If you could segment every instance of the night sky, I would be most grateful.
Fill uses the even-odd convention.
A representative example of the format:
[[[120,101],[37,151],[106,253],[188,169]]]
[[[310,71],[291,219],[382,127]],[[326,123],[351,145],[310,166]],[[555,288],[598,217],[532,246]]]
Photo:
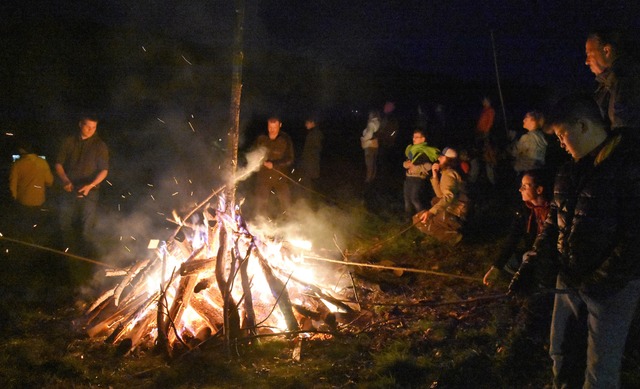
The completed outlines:
[[[268,112],[278,111],[296,120],[308,110],[338,111],[360,109],[392,99],[408,109],[415,103],[434,103],[444,99],[456,111],[456,106],[477,107],[482,94],[487,93],[497,99],[492,32],[508,118],[518,124],[525,107],[569,90],[593,90],[593,77],[584,63],[584,42],[587,32],[594,27],[623,27],[640,30],[640,6],[638,1],[383,1],[340,1],[247,0],[244,27],[244,57],[241,117],[247,143],[254,135],[250,128]],[[172,154],[184,161],[213,139],[223,139],[227,126],[230,84],[230,55],[235,23],[234,1],[157,1],[81,0],[51,1],[7,0],[0,5],[1,57],[0,81],[4,88],[0,98],[2,132],[29,139],[50,156],[63,136],[75,131],[78,113],[90,111],[102,114],[101,132],[115,150],[114,155],[128,162],[133,153],[138,164],[145,170]],[[175,144],[188,144],[183,156]]]
[[[346,67],[361,74],[393,78],[399,75],[444,77],[491,84],[496,79],[491,36],[493,32],[500,75],[504,83],[524,83],[545,86],[574,88],[593,81],[584,63],[584,38],[587,31],[595,26],[640,27],[640,7],[636,1],[419,1],[308,1],[278,0],[256,1],[246,0],[245,36],[246,69],[269,67],[267,63],[257,64],[249,61],[256,58],[266,63],[271,58],[290,55],[287,68],[309,65],[333,69]],[[150,73],[153,69],[139,69],[143,47],[147,52],[161,49],[169,61],[184,56],[184,61],[196,66],[218,59],[222,63],[232,37],[235,23],[233,1],[97,1],[10,1],[1,5],[4,54],[3,84],[13,89],[29,88],[23,84],[10,82],[16,77],[37,78],[55,88],[60,76],[97,77],[111,76],[109,85],[98,85],[109,90],[87,92],[91,97],[110,94],[122,87],[113,83],[132,73]],[[85,93],[89,85],[79,85],[78,90],[66,94]],[[17,102],[5,99],[3,103],[10,107]],[[75,71],[81,65],[88,66],[89,70]],[[97,104],[110,105],[110,101],[103,99]],[[69,95],[71,105],[79,99]],[[78,53],[87,52],[83,59]],[[249,83],[244,89],[255,87]]]

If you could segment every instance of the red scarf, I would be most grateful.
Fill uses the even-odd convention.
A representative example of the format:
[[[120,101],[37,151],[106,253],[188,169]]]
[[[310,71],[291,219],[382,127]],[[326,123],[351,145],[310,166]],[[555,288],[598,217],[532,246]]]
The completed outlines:
[[[528,201],[524,203],[528,208],[532,209],[527,224],[527,234],[531,231],[534,215],[537,226],[536,236],[542,231],[543,226],[548,214],[550,209],[550,204],[546,201],[540,205],[535,205]]]

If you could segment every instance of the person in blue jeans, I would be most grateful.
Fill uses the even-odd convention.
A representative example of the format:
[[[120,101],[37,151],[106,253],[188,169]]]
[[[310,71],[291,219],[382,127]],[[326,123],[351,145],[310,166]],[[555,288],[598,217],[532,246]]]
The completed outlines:
[[[99,196],[99,187],[103,180],[107,177],[109,168],[109,151],[107,146],[97,134],[98,119],[90,115],[81,118],[79,122],[79,133],[64,140],[58,153],[55,164],[55,171],[62,184],[64,191],[60,197],[59,212],[59,220],[64,244],[71,252],[86,256],[95,255],[93,244],[94,237],[92,235],[96,220],[97,207]]]
[[[589,96],[572,95],[562,100],[556,106],[549,122],[562,146],[574,159],[560,168],[555,178],[554,195],[547,220],[531,251],[525,254],[522,265],[512,280],[509,290],[510,294],[527,294],[535,289],[536,274],[556,265],[558,272],[551,328],[549,354],[553,361],[554,386],[558,388],[619,388],[621,364],[627,336],[640,295],[640,173],[640,156],[637,151],[640,145],[627,132],[609,133],[596,102]]]

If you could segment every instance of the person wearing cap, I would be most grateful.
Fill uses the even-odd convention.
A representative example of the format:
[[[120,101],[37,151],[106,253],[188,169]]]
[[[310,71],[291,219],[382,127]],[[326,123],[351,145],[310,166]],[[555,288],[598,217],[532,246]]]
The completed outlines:
[[[438,159],[438,163],[434,163],[432,167],[431,183],[435,196],[432,200],[432,207],[428,210],[414,216],[414,221],[420,230],[440,241],[455,244],[462,239],[461,229],[465,220],[469,201],[466,192],[465,184],[459,169],[458,153],[450,147],[445,147]]]

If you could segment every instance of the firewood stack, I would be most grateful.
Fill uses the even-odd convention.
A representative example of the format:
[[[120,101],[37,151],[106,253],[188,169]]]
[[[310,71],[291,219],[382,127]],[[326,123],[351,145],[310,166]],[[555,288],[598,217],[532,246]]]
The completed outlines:
[[[331,329],[335,329],[335,312],[354,313],[359,307],[348,299],[354,294],[353,284],[340,286],[348,280],[333,269],[333,279],[322,285],[307,273],[313,266],[301,262],[301,255],[285,243],[261,239],[252,234],[239,213],[229,215],[207,205],[204,211],[191,210],[186,221],[176,220],[179,224],[171,238],[157,247],[148,258],[137,261],[127,268],[107,270],[105,277],[121,277],[115,286],[103,293],[87,310],[87,332],[90,337],[105,336],[108,343],[124,345],[126,354],[143,345],[153,345],[170,356],[198,345],[216,335],[228,345],[231,340],[263,333],[288,333],[311,330],[329,323]]]

